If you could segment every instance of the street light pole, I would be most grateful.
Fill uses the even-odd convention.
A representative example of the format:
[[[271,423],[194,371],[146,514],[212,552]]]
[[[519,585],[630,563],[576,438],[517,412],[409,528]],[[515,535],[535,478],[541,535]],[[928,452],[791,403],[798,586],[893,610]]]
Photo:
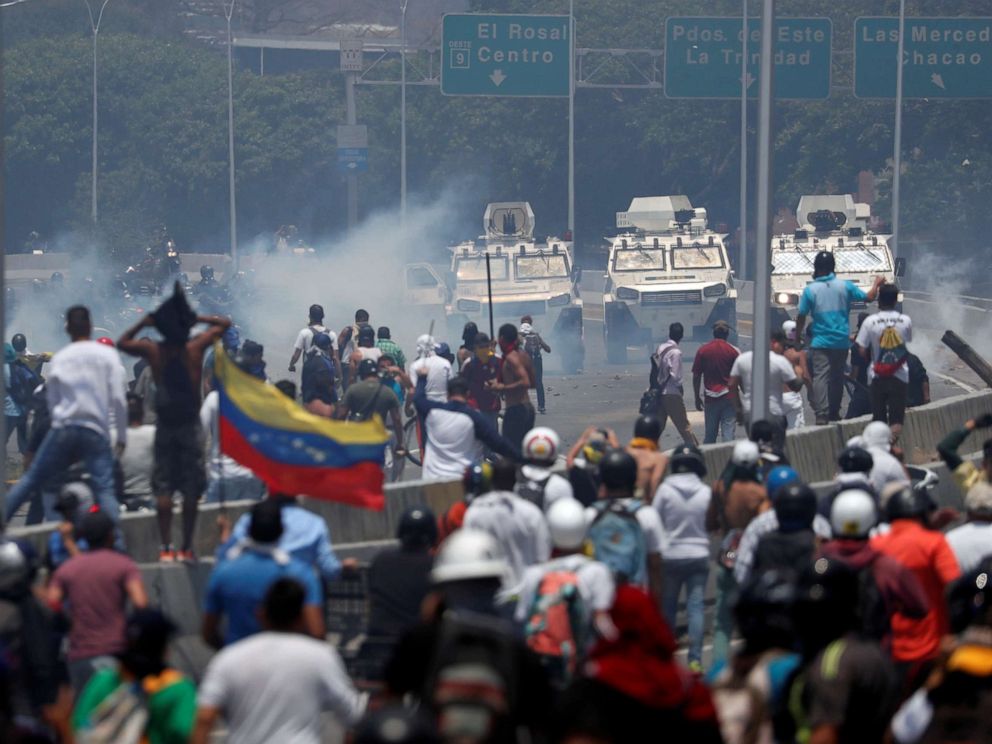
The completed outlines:
[[[98,58],[97,54],[98,42],[98,36],[103,14],[109,0],[103,0],[101,7],[95,17],[89,0],[85,0],[89,16],[92,34],[92,65],[93,69],[92,84],[92,154],[91,177],[91,218],[94,225],[98,224]]]
[[[900,210],[902,139],[902,125],[904,54],[905,14],[905,0],[900,0],[899,13],[899,31],[897,55],[896,90],[894,137],[893,174],[892,189],[892,235],[890,245],[890,249],[894,257],[899,256]]]
[[[400,188],[400,199],[401,225],[405,226],[406,220],[407,198],[407,156],[406,131],[406,20],[408,0],[402,0],[401,7],[401,110],[400,135],[401,139]]]
[[[740,219],[740,242],[738,248],[738,272],[743,279],[747,277],[747,231],[748,221],[747,217],[748,189],[747,109],[748,97],[748,32],[748,0],[743,0],[742,33],[741,98],[740,127]]]
[[[233,95],[233,50],[232,19],[236,0],[231,0],[230,5],[225,4],[224,8],[226,17],[227,28],[228,98],[228,144],[229,166],[229,185],[230,255],[233,266],[233,271],[237,272],[238,262],[236,215],[235,162],[234,145],[234,118]]]
[[[568,115],[568,229],[574,250],[575,242],[575,143],[574,122],[575,112],[574,108],[575,94],[575,35],[574,0],[569,0],[569,82]]]

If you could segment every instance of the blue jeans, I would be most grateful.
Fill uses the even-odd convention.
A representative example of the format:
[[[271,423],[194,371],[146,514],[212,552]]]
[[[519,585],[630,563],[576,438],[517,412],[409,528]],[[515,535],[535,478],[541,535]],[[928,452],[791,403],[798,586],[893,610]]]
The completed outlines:
[[[113,472],[114,468],[114,455],[107,439],[95,431],[84,427],[69,426],[51,429],[45,437],[29,468],[7,494],[4,512],[4,521],[8,522],[21,506],[28,501],[35,490],[40,488],[43,492],[45,520],[56,521],[62,518],[54,509],[57,492],[46,487],[61,478],[69,467],[77,461],[83,461],[90,476],[96,503],[116,523],[119,518],[119,504],[116,497]]]
[[[729,658],[730,643],[734,627],[733,608],[737,601],[739,590],[733,571],[717,565],[716,590],[716,604],[713,635],[713,656],[711,669],[715,667],[722,662],[727,662]]]
[[[730,442],[735,440],[736,418],[736,411],[729,394],[718,398],[712,397],[704,397],[704,423],[705,427],[704,444],[717,443],[718,433],[722,442]]]
[[[673,559],[663,560],[663,582],[662,601],[664,614],[674,634],[679,599],[684,585],[686,590],[686,605],[689,641],[688,652],[688,662],[701,662],[704,627],[704,593],[709,571],[709,557],[699,559]]]

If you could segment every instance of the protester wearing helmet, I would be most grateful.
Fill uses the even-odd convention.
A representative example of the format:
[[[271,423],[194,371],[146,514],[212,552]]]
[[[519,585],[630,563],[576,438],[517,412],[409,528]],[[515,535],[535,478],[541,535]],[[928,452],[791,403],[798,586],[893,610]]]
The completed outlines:
[[[940,648],[940,640],[949,630],[948,612],[944,594],[946,587],[962,575],[957,561],[943,534],[927,528],[926,522],[933,505],[928,495],[906,486],[889,498],[885,507],[890,529],[886,534],[875,537],[870,544],[874,549],[897,560],[912,571],[927,594],[930,610],[925,617],[918,619],[909,618],[898,612],[892,619],[893,641],[893,655],[908,690],[915,689],[915,684],[923,679]]]
[[[53,354],[50,352],[34,353],[27,348],[27,341],[26,336],[22,333],[15,333],[11,339],[11,344],[13,347],[18,361],[24,364],[33,372],[37,375],[40,375],[44,364],[51,361]]]
[[[638,465],[638,475],[635,496],[644,500],[652,499],[660,484],[668,464],[668,456],[659,451],[659,442],[664,426],[660,418],[653,414],[646,414],[639,417],[635,423],[633,438],[627,446],[626,451],[634,458]]]
[[[591,506],[599,497],[599,464],[603,456],[609,448],[621,448],[615,433],[608,429],[601,429],[593,425],[588,427],[572,446],[565,458],[569,481],[572,486],[575,498],[586,507]]]
[[[662,553],[662,565],[664,574],[663,593],[663,610],[668,623],[674,628],[680,594],[685,586],[689,633],[688,659],[690,668],[701,669],[704,626],[704,592],[709,573],[709,536],[706,529],[706,518],[711,498],[711,488],[702,481],[707,471],[701,452],[696,447],[684,444],[675,448],[670,456],[669,473],[654,496],[653,505],[659,516],[666,535],[666,546]]]
[[[433,563],[432,551],[436,543],[438,534],[436,519],[432,511],[423,505],[407,508],[401,516],[397,529],[398,548],[380,551],[371,562],[368,573],[369,609],[368,635],[377,639],[384,638],[396,639],[419,622],[421,605],[430,588],[430,575]]]
[[[892,453],[892,433],[890,427],[882,421],[873,421],[866,426],[862,434],[865,449],[870,453],[873,463],[869,478],[874,491],[881,495],[889,483],[910,484],[910,479],[903,464]]]
[[[556,501],[566,498],[574,499],[572,487],[568,480],[556,471],[558,454],[560,450],[560,439],[555,431],[548,427],[535,427],[524,436],[522,451],[524,462],[515,489],[518,495],[539,506],[547,512]]]
[[[790,571],[812,559],[816,548],[816,537],[812,529],[812,522],[816,515],[817,501],[815,492],[805,484],[797,483],[779,489],[771,501],[778,525],[775,530],[761,536],[755,550],[752,576],[757,576],[768,570]]]

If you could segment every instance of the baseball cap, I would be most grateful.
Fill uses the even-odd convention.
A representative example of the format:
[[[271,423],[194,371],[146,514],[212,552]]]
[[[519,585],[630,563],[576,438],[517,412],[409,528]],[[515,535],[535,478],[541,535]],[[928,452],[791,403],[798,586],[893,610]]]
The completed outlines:
[[[979,481],[969,489],[965,498],[964,503],[967,511],[982,514],[992,514],[992,484],[984,481]]]
[[[450,347],[447,342],[439,342],[435,348],[435,351],[438,356],[445,357],[451,354]]]
[[[358,370],[359,377],[363,378],[377,373],[377,364],[375,360],[369,359],[364,359],[360,362]]]

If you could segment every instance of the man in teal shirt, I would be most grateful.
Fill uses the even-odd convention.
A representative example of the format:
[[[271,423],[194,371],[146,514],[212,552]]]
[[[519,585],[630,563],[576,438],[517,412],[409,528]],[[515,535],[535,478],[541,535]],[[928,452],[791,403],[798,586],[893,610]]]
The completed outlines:
[[[842,400],[846,362],[851,346],[849,319],[852,302],[874,302],[879,288],[885,282],[883,277],[876,277],[873,287],[866,293],[850,281],[838,279],[835,275],[835,261],[833,253],[821,250],[814,259],[814,279],[804,290],[799,302],[796,333],[797,343],[802,344],[807,316],[811,316],[812,339],[809,352],[812,380],[811,404],[814,410],[817,426],[840,420],[840,408]]]

